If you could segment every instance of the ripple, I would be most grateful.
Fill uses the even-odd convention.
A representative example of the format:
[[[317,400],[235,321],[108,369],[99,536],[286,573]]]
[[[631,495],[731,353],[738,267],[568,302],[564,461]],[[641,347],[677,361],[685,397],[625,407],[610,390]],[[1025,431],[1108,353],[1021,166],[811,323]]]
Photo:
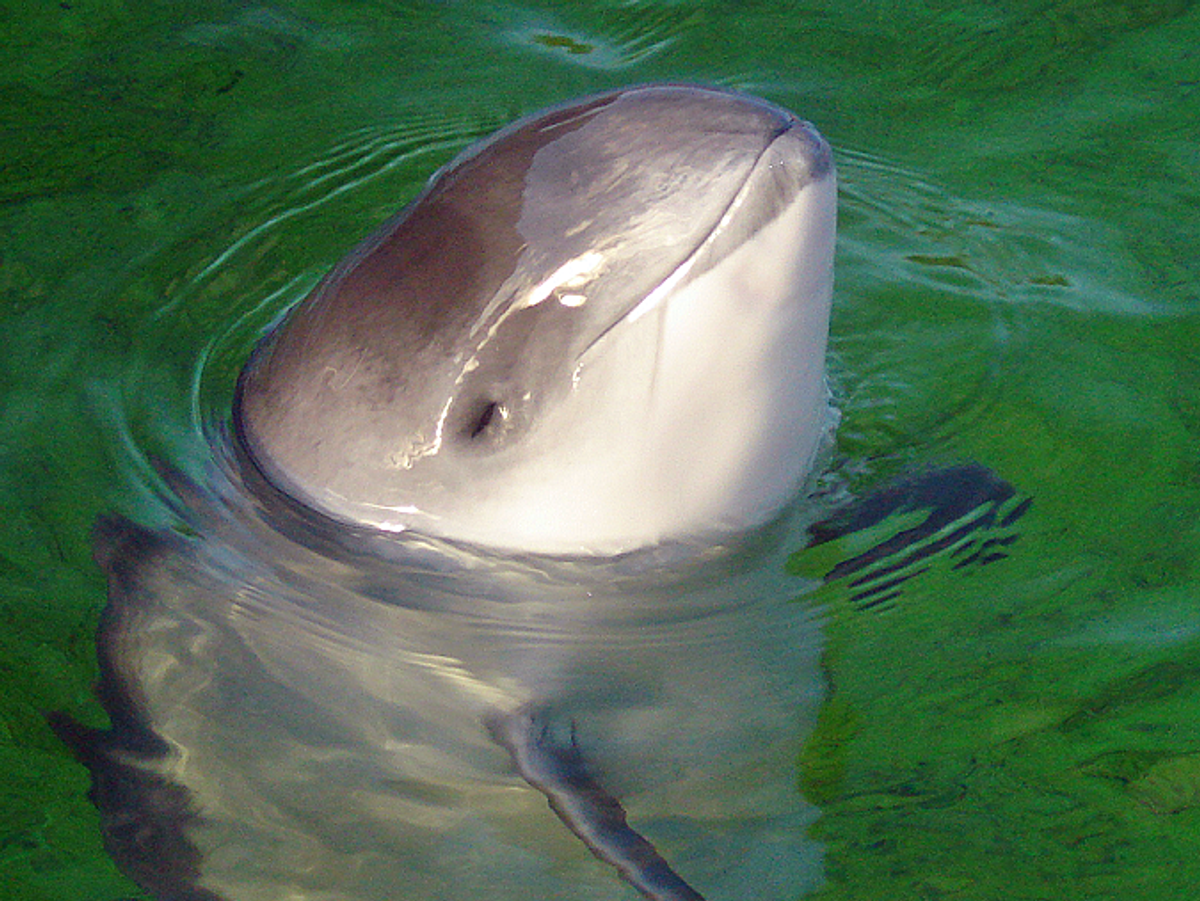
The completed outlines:
[[[481,133],[476,129],[467,129],[439,120],[426,122],[419,121],[392,128],[368,127],[352,133],[317,159],[284,177],[267,179],[246,187],[239,192],[239,221],[254,224],[244,227],[236,239],[205,264],[192,280],[191,289],[197,291],[265,243],[289,221],[329,205],[345,194],[363,191],[373,182],[430,154],[446,156],[461,148]],[[159,310],[159,316],[168,315],[189,295],[185,292]],[[412,193],[411,189],[393,201],[397,210]]]
[[[940,292],[949,291],[991,304],[1049,303],[1077,310],[1140,315],[1158,312],[1150,303],[1104,280],[1121,242],[1099,223],[1082,217],[1007,201],[974,200],[957,197],[923,176],[871,154],[854,150],[842,150],[838,156],[841,185],[841,232],[838,245],[854,270],[884,282],[899,282]]]
[[[896,460],[898,468],[933,454],[961,455],[964,437],[998,429],[1007,412],[1001,409],[1014,378],[1027,369],[1036,306],[1121,316],[1144,316],[1159,312],[1149,303],[1109,282],[1110,262],[1119,252],[1114,239],[1088,220],[1027,205],[960,198],[922,174],[869,153],[849,149],[838,152],[841,187],[835,312],[830,345],[830,371],[836,399],[844,414],[838,445],[849,457]]]
[[[565,63],[589,69],[617,71],[629,68],[656,56],[669,48],[690,25],[691,17],[677,10],[634,7],[607,11],[602,20],[592,27],[580,27],[568,24],[548,13],[512,7],[497,13],[497,33],[502,40]]]

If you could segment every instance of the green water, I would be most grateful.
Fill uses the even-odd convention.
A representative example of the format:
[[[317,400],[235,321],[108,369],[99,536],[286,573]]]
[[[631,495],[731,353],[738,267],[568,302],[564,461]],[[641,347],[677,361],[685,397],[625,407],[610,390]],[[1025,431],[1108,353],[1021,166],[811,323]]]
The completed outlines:
[[[71,0],[0,8],[0,411],[0,585],[0,897],[30,901],[140,897],[104,857],[84,775],[43,722],[48,709],[103,722],[89,691],[96,674],[92,633],[105,589],[90,559],[89,525],[103,509],[153,517],[151,457],[199,468],[205,449],[196,424],[225,415],[233,378],[258,330],[458,149],[521,113],[583,93],[646,80],[700,80],[754,91],[813,120],[837,148],[843,196],[830,373],[844,415],[835,467],[858,490],[913,467],[967,459],[983,462],[1035,500],[1006,561],[973,570],[934,566],[885,609],[858,609],[836,582],[804,601],[825,606],[830,699],[801,757],[803,790],[825,810],[814,836],[826,844],[826,899],[1180,899],[1200,882],[1200,120],[1200,12],[1187,2],[819,3],[355,4],[313,1],[265,6]]]

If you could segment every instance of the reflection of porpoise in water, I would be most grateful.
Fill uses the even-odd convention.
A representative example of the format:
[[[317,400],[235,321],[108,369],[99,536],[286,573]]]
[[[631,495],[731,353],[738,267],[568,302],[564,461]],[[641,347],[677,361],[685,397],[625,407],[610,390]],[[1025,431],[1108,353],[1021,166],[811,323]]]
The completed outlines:
[[[185,531],[157,533],[112,520],[98,528],[97,558],[110,574],[110,602],[100,629],[101,697],[113,721],[107,732],[54,721],[91,771],[110,849],[131,874],[161,899],[622,898],[628,891],[597,856],[650,899],[792,897],[815,882],[817,854],[802,836],[811,814],[794,789],[802,707],[819,695],[802,611],[774,594],[744,536],[776,515],[802,484],[829,420],[823,370],[834,242],[835,178],[829,148],[811,127],[779,108],[733,93],[689,87],[644,87],[592,98],[518,122],[450,164],[415,202],[346,258],[257,350],[238,384],[233,444],[203,491],[176,479]]]

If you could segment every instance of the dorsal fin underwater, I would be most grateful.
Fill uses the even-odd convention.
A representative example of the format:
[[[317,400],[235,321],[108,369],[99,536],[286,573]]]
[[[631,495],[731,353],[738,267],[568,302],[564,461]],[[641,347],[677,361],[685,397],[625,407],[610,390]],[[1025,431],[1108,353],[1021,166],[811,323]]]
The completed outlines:
[[[527,782],[546,796],[553,811],[563,822],[598,858],[615,867],[626,881],[651,901],[703,901],[702,896],[679,876],[653,845],[631,827],[620,803],[592,775],[582,754],[573,742],[564,745],[553,741],[534,710],[524,708],[512,713],[487,718],[487,727],[495,741],[509,751],[515,765]]]

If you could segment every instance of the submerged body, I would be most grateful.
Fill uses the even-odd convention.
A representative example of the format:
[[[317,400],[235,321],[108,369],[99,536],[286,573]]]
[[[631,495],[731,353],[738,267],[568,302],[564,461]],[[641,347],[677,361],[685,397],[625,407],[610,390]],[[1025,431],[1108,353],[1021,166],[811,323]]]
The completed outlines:
[[[101,527],[96,555],[110,575],[109,605],[101,629],[102,698],[114,724],[106,733],[58,723],[93,774],[111,849],[129,871],[160,898],[234,901],[630,897],[609,865],[649,898],[793,898],[817,881],[817,851],[802,835],[812,813],[797,793],[793,760],[819,693],[812,629],[776,579],[779,550],[752,535],[799,491],[830,422],[823,368],[831,285],[835,184],[829,149],[812,128],[781,109],[729,92],[668,85],[615,92],[525,119],[453,162],[409,208],[343,261],[256,351],[239,382],[232,438],[205,490],[181,486],[189,538],[116,523]]]
[[[602,562],[492,555],[409,534],[398,539],[403,565],[344,549],[338,539],[290,540],[286,510],[255,510],[232,480],[219,496],[188,496],[201,539],[149,533],[121,523],[106,525],[98,538],[99,558],[110,574],[110,601],[101,630],[102,693],[115,727],[110,735],[68,733],[74,744],[88,748],[111,851],[128,872],[162,899],[249,901],[302,897],[329,901],[631,899],[637,894],[562,824],[489,727],[496,717],[535,716],[540,749],[580,752],[590,775],[622,805],[630,823],[695,891],[706,899],[791,898],[819,883],[819,849],[803,833],[816,814],[796,790],[795,757],[821,699],[816,626],[780,589],[781,549],[729,546],[686,557],[649,551]]]

